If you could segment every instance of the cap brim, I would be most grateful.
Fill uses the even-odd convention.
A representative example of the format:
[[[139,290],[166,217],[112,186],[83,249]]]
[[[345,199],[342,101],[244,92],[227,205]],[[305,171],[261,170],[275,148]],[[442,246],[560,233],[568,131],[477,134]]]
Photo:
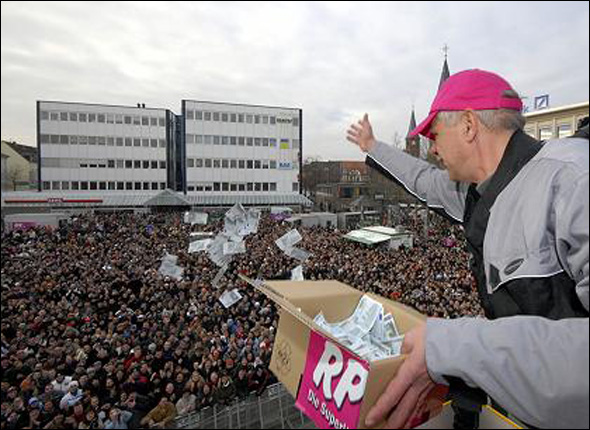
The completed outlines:
[[[419,124],[409,135],[411,137],[415,137],[418,135],[422,135],[430,139],[434,138],[431,133],[431,129],[432,123],[436,117],[438,112],[433,112],[428,115],[428,117]]]

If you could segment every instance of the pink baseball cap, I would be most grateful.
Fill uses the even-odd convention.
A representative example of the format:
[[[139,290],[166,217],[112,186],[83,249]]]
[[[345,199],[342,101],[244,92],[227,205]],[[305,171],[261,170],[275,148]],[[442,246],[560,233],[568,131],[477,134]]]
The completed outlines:
[[[505,96],[505,91],[510,90],[514,91],[512,87],[505,79],[494,73],[476,69],[459,72],[451,76],[443,83],[432,104],[428,117],[417,126],[410,134],[411,138],[419,134],[432,138],[430,130],[433,121],[438,113],[442,111],[460,111],[469,109],[474,110],[507,109],[521,111],[523,107],[522,101],[518,98]]]

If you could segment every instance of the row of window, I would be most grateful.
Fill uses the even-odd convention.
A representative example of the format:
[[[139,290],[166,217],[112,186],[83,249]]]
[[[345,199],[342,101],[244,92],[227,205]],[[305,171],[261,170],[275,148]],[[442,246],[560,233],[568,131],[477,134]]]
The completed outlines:
[[[41,144],[79,145],[106,146],[129,147],[160,148],[166,148],[166,139],[147,138],[135,137],[92,136],[64,135],[40,134],[40,140]]]
[[[291,170],[298,169],[299,164],[297,162],[269,160],[222,159],[196,158],[197,159],[187,158],[187,168],[202,168],[225,169],[246,169],[250,170],[255,169],[268,169]]]
[[[166,190],[166,182],[140,182],[88,181],[44,181],[42,185],[45,191],[55,190],[60,191],[67,191],[71,190],[76,191],[95,191],[93,190],[102,191],[151,191]]]
[[[47,168],[67,168],[72,169],[83,168],[81,169],[90,168],[126,169],[167,169],[167,162],[164,160],[128,160],[120,159],[98,160],[67,158],[42,158],[42,167]]]
[[[166,182],[131,182],[99,181],[44,181],[42,185],[44,191],[119,191],[157,191],[166,189]],[[240,183],[216,182],[207,184],[192,184],[187,187],[188,192],[277,192],[277,183],[256,182]],[[292,192],[299,192],[299,184],[295,182],[292,185]]]
[[[565,138],[570,136],[574,133],[571,124],[560,124],[554,130],[553,126],[540,126],[536,135],[534,128],[528,127],[524,129],[528,134],[537,139],[542,141],[557,138]]]
[[[238,136],[200,135],[186,134],[186,144],[221,145],[257,147],[268,147],[284,149],[290,149],[292,144],[292,149],[298,149],[300,144],[299,139],[293,139],[292,141],[288,139],[265,138]]]
[[[271,115],[251,114],[209,111],[187,109],[185,112],[186,120],[191,121],[217,122],[228,123],[235,123],[258,124],[266,125],[289,124],[295,127],[299,127],[299,117],[279,117]]]
[[[41,121],[50,121],[88,123],[119,124],[158,127],[166,127],[166,117],[143,116],[135,115],[111,114],[92,113],[72,112],[45,111],[44,110],[40,112]]]

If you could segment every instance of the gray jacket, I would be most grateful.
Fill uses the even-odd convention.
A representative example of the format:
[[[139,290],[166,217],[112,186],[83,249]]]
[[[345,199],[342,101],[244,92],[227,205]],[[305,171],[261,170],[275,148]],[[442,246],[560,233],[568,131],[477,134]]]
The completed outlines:
[[[427,324],[426,359],[429,372],[436,382],[445,383],[444,375],[459,377],[470,385],[481,388],[516,417],[534,426],[552,428],[589,428],[589,318],[572,318],[555,321],[535,316],[514,316],[493,321],[471,318],[452,320],[429,319]],[[589,157],[588,140],[576,139],[548,141],[501,193],[492,207],[484,244],[485,267],[499,267],[500,280],[487,286],[489,294],[513,279],[547,277],[563,272],[576,282],[577,295],[585,309],[589,309],[588,286],[589,189],[588,184]],[[457,221],[462,222],[468,185],[450,181],[446,172],[379,141],[367,156],[403,184],[408,191],[427,203],[429,207],[442,211]],[[519,267],[510,267],[513,261],[520,261]]]

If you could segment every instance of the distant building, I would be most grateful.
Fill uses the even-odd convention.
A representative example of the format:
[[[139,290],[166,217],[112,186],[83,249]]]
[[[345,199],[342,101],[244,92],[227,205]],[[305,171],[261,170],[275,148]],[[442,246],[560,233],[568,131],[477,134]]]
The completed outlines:
[[[544,140],[567,137],[575,133],[579,122],[581,120],[589,115],[589,101],[531,112],[524,115],[526,119],[525,132],[537,139]]]
[[[37,162],[38,156],[37,148],[19,144],[15,142],[1,141],[2,165],[2,190],[13,191],[18,191],[35,189],[37,186],[38,166]]]

